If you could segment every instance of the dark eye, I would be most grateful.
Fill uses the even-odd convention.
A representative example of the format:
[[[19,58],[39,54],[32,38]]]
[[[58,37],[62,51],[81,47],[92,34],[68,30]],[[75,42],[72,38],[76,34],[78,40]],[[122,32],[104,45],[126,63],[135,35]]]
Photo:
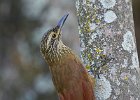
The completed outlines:
[[[52,38],[56,38],[56,34],[54,34],[53,33]]]

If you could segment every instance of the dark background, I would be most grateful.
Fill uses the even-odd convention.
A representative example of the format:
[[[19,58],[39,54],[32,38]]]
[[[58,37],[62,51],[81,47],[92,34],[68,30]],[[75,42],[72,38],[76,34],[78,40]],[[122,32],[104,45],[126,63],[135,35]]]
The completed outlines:
[[[70,47],[79,55],[79,49],[78,28],[76,15],[75,0],[0,0],[0,100],[57,100],[57,96],[53,85],[51,79],[47,64],[45,62],[40,54],[39,47],[40,41],[43,34],[45,32],[50,28],[56,25],[56,24],[61,17],[69,11],[70,15],[63,29],[63,41]],[[138,53],[140,53],[140,0],[133,0],[133,6],[134,16],[136,35],[137,41]]]

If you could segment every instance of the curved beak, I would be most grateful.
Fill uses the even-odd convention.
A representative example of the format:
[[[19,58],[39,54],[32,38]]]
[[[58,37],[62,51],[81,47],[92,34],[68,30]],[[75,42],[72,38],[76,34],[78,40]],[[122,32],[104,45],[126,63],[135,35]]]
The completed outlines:
[[[61,30],[69,14],[67,14],[63,16],[60,20],[57,25],[60,30]]]

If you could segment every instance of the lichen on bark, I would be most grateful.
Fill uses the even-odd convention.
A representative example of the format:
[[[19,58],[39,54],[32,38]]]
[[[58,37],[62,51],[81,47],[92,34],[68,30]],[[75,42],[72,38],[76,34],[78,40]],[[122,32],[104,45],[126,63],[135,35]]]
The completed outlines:
[[[109,55],[109,54],[113,55],[114,59],[114,60],[108,63],[106,68],[102,68],[103,72],[101,75],[101,79],[97,78],[96,85],[96,96],[97,100],[130,100],[134,97],[134,100],[139,100],[140,98],[140,80],[139,69],[140,71],[139,65],[136,47],[133,18],[131,1],[121,0],[77,0],[76,4],[78,20],[79,28],[79,33],[81,44],[81,57],[87,69],[89,70],[91,65],[95,64],[97,59],[97,57],[95,60],[95,56],[102,55]],[[104,95],[100,94],[103,93]],[[111,91],[109,92],[106,91]]]

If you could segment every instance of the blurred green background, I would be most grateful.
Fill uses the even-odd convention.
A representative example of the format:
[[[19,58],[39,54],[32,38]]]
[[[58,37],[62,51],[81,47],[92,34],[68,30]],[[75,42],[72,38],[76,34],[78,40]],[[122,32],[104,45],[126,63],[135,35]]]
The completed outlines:
[[[54,88],[47,65],[41,55],[40,56],[39,46],[43,33],[47,31],[50,28],[56,25],[56,24],[61,17],[69,11],[70,15],[63,29],[63,41],[70,47],[79,55],[79,46],[78,31],[78,27],[76,15],[75,0],[0,0],[0,100],[58,100],[57,95]],[[140,52],[140,23],[140,0],[133,0],[133,5],[136,33],[138,52]]]

